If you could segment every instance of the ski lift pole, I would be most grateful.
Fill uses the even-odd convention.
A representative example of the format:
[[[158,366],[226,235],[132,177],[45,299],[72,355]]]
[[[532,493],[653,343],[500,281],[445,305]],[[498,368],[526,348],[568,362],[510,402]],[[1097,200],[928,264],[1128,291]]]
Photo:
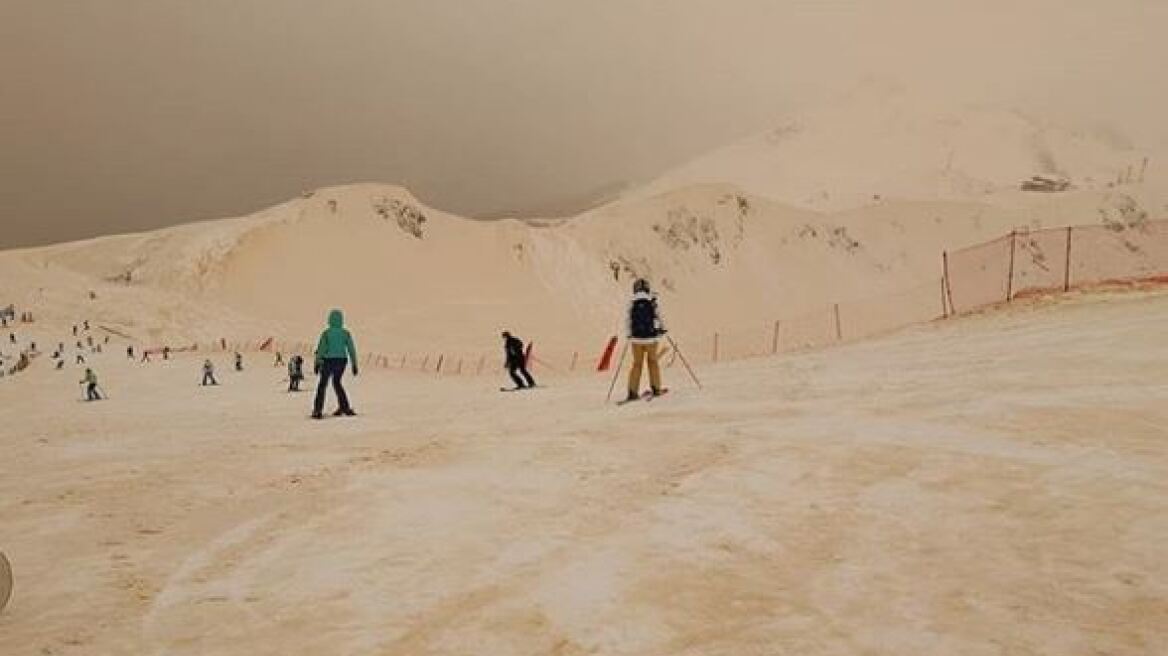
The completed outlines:
[[[684,355],[672,337],[666,334],[666,338],[672,347],[675,353],[678,355],[687,371],[699,389],[702,389],[702,385]]]
[[[611,397],[624,362],[630,344],[626,341],[625,347],[622,351],[610,385],[606,399],[606,403],[611,402]]]

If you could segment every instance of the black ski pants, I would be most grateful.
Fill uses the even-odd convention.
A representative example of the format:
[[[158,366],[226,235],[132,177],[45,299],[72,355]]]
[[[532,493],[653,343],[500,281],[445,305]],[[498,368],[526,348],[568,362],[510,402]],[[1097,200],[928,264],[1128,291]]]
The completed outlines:
[[[508,372],[515,385],[517,388],[534,387],[536,384],[532,376],[527,369],[524,362],[520,359],[510,359],[507,364]]]
[[[337,397],[339,410],[344,411],[352,410],[341,380],[348,364],[347,358],[324,358],[321,363],[319,380],[314,403],[313,414],[318,415],[322,413],[327,390],[330,380]]]

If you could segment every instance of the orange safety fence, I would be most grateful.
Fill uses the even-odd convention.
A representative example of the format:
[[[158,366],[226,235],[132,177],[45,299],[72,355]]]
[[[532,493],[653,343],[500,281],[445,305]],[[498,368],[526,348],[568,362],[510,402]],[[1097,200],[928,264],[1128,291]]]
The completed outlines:
[[[1118,282],[1153,281],[1168,282],[1168,221],[1140,221],[1129,224],[1117,223],[1015,231],[984,243],[941,254],[940,277],[908,288],[864,299],[835,302],[794,316],[769,319],[702,337],[691,335],[675,338],[690,362],[718,362],[820,348],[888,333],[902,328],[1005,303],[1019,297]],[[449,376],[500,375],[502,358],[501,352],[433,352],[386,353],[368,352],[361,355],[361,367]],[[532,371],[557,374],[596,372],[608,349],[607,360],[616,361],[624,344],[610,344],[610,335],[598,336],[590,347],[569,351],[535,351],[528,364]],[[275,352],[311,356],[315,344],[264,338],[245,341],[220,340],[199,346],[199,350]],[[669,341],[662,343],[662,361],[667,368],[678,361]]]
[[[945,274],[950,302],[949,312],[958,314],[1012,301],[1020,296],[1063,291],[1108,283],[1150,281],[1165,282],[1168,275],[1168,221],[1137,220],[1130,223],[1111,222],[1103,224],[1031,230],[1017,230],[996,240],[943,255]]]

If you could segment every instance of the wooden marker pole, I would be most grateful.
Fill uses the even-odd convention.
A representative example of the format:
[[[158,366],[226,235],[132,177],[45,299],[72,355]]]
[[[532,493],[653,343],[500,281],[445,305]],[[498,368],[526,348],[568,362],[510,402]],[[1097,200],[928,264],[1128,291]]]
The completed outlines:
[[[1013,280],[1015,264],[1016,239],[1017,231],[1015,230],[1010,233],[1010,253],[1007,285],[1005,302],[1009,302],[1012,300]]]

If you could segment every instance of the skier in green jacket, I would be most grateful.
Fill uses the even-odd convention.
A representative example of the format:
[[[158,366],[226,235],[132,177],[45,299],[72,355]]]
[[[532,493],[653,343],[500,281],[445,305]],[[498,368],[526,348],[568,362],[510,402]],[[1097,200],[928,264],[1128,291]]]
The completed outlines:
[[[358,375],[357,355],[354,342],[350,332],[344,328],[343,313],[335,308],[328,315],[328,326],[321,334],[316,351],[316,364],[319,371],[319,379],[313,409],[312,418],[321,420],[327,388],[330,381],[338,399],[338,409],[332,414],[351,416],[355,415],[341,381],[349,359],[352,359],[352,371],[354,376]]]
[[[102,398],[98,392],[98,381],[96,375],[91,368],[87,368],[83,380],[79,382],[85,386],[87,401],[96,401]]]

